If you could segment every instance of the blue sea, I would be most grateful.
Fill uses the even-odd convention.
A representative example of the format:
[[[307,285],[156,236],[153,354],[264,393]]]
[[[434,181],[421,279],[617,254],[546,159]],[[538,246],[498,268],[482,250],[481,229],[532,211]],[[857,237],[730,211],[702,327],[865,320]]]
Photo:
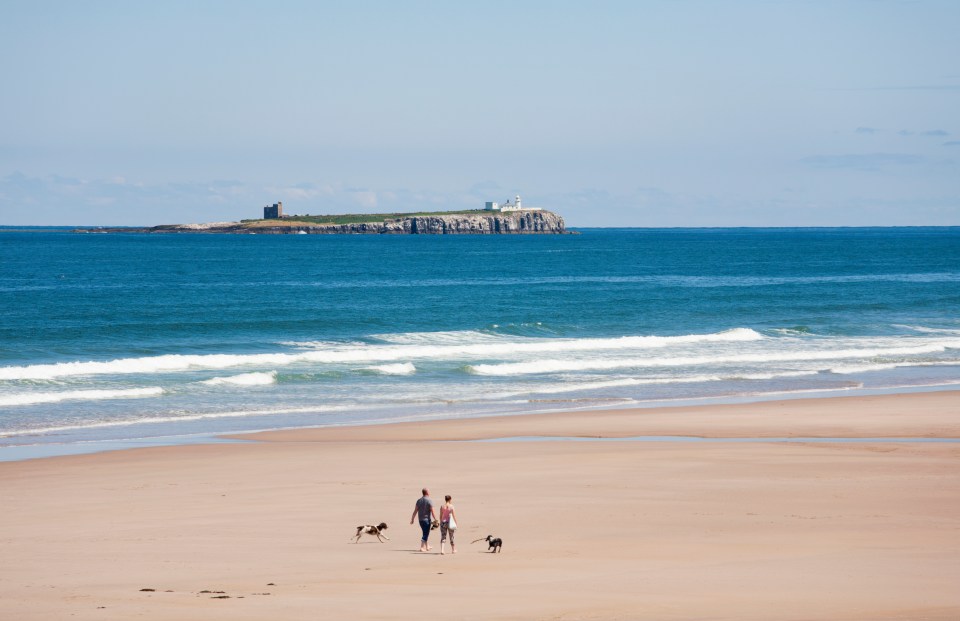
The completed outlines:
[[[28,445],[52,454],[104,442],[185,442],[212,434],[266,429],[529,413],[542,411],[947,389],[960,383],[960,228],[836,229],[587,229],[565,236],[388,236],[79,234],[66,230],[0,230],[0,458]]]

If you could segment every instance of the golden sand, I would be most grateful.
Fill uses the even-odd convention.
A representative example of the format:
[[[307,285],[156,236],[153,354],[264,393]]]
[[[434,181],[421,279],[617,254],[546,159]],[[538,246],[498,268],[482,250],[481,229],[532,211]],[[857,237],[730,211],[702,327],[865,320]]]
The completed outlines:
[[[575,437],[692,436],[720,437],[960,438],[960,392],[905,395],[799,400],[741,405],[566,413],[267,433],[248,443],[143,449],[0,464],[0,619],[178,619],[407,619],[431,616],[452,619],[825,619],[960,619],[960,443],[809,442],[473,441],[478,439],[534,436]],[[433,553],[419,554],[419,528],[408,523],[415,501],[426,484],[436,500],[452,493],[458,514],[457,555],[439,555],[439,533],[432,534]],[[350,543],[358,524],[388,522],[386,544],[369,537]],[[469,543],[488,534],[503,538],[503,553],[489,554],[484,543]]]

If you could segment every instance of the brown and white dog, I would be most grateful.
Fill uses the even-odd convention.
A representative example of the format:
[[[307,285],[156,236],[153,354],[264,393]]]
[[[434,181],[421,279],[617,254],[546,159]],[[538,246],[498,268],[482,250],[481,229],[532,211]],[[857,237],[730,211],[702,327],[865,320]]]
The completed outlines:
[[[354,543],[359,543],[360,538],[365,534],[377,537],[381,544],[385,539],[389,541],[389,537],[386,536],[384,532],[388,527],[386,523],[381,522],[379,525],[362,525],[357,527]]]

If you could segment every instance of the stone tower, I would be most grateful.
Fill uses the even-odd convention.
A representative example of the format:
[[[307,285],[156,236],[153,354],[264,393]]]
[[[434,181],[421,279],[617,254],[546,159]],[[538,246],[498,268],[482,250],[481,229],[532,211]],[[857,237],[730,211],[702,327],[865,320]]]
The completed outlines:
[[[274,204],[264,207],[264,219],[279,219],[283,217],[282,206],[282,202],[278,202]]]

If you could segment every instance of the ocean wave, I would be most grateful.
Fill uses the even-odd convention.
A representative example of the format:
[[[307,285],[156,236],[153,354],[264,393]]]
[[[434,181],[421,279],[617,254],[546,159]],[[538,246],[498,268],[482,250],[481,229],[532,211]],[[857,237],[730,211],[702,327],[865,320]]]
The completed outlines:
[[[249,386],[268,385],[275,384],[277,380],[277,371],[272,371],[268,372],[255,372],[226,377],[217,377],[199,382],[204,385],[215,386],[229,385],[242,386]]]
[[[412,363],[406,362],[408,363],[398,363],[372,366],[365,369],[377,373],[384,375],[411,375],[416,373],[416,368]]]
[[[246,289],[262,287],[329,290],[358,289],[391,289],[467,287],[519,287],[541,285],[618,284],[636,284],[657,287],[704,288],[740,288],[786,286],[794,285],[849,284],[884,282],[902,283],[951,283],[960,281],[960,272],[907,272],[901,273],[803,276],[730,276],[726,275],[696,276],[677,274],[610,276],[535,276],[523,277],[507,276],[452,278],[370,279],[354,279],[330,281],[303,280],[238,283],[233,282],[211,283],[183,283],[183,288],[204,288]],[[130,285],[92,284],[57,286],[58,289],[79,288],[95,290],[126,287]],[[153,284],[140,284],[139,288],[154,288]],[[8,289],[14,291],[31,290],[27,288],[16,287]],[[32,288],[43,289],[50,287],[38,286]]]
[[[960,347],[960,342],[948,342],[907,347],[892,347],[884,349],[853,349],[786,352],[782,350],[766,353],[663,358],[581,359],[548,359],[528,362],[470,365],[465,367],[466,371],[473,374],[497,376],[535,374],[581,371],[599,371],[626,368],[674,367],[738,363],[783,363],[836,360],[898,355],[916,355],[943,352],[949,347]]]
[[[812,331],[806,326],[796,326],[788,328],[779,328],[773,329],[770,331],[781,336],[796,337],[800,337],[812,335]]]
[[[567,382],[536,387],[520,391],[507,392],[494,395],[488,395],[488,398],[498,399],[530,394],[555,394],[616,388],[650,385],[681,384],[720,381],[722,377],[714,375],[701,375],[688,377],[662,378],[625,378],[593,381]]]
[[[921,333],[926,334],[960,335],[960,329],[938,328],[932,328],[923,326],[907,325],[898,325],[894,327],[904,328],[910,330]]]
[[[247,365],[277,366],[290,364],[292,356],[285,354],[264,354],[242,355],[219,354],[197,355],[172,355],[118,359],[107,361],[68,362],[62,363],[32,365],[0,368],[0,380],[18,380],[27,379],[46,380],[72,376],[89,375],[114,375],[147,374],[182,371],[192,369],[222,369]]]
[[[104,428],[128,427],[136,425],[191,422],[227,418],[243,418],[255,416],[266,416],[296,414],[324,414],[352,410],[353,406],[317,406],[301,408],[282,408],[270,410],[232,411],[202,413],[173,416],[158,416],[154,417],[144,416],[118,420],[94,421],[65,425],[30,428],[23,428],[0,431],[0,437],[11,437]]]
[[[877,371],[888,370],[905,367],[957,366],[960,366],[960,360],[926,361],[901,361],[894,362],[872,362],[861,364],[844,365],[831,368],[828,371],[835,374],[854,374]]]
[[[509,340],[515,340],[513,336],[474,330],[464,330],[462,331],[414,332],[388,334],[373,334],[372,338],[388,343],[398,345],[416,345],[425,346],[491,344],[503,343]]]
[[[843,375],[857,374],[871,372],[894,369],[906,364],[910,366],[923,366],[919,364],[915,365],[909,365],[909,363],[866,363],[864,364],[854,364],[838,366],[830,368],[829,372],[834,374]]]
[[[700,288],[723,287],[758,287],[792,285],[847,284],[890,282],[922,283],[953,282],[960,281],[960,273],[952,272],[925,272],[921,273],[898,273],[842,275],[804,276],[664,276],[641,277],[657,284]]]
[[[111,390],[94,390],[46,392],[18,393],[0,396],[0,407],[18,406],[61,402],[75,400],[101,400],[135,398],[158,396],[164,393],[164,389],[157,387]]]
[[[960,272],[904,272],[898,273],[807,276],[731,276],[727,275],[699,276],[676,274],[616,276],[546,276],[518,277],[504,276],[448,279],[444,278],[431,278],[404,280],[355,280],[331,282],[290,282],[272,283],[276,286],[311,287],[324,289],[365,288],[453,287],[461,286],[482,287],[582,284],[635,284],[662,287],[699,288],[748,288],[798,285],[849,284],[887,282],[922,283],[960,282]]]
[[[368,342],[356,340],[350,341],[318,340],[310,341],[279,341],[276,344],[286,347],[311,350],[341,348],[346,347],[365,347],[369,345]]]
[[[818,370],[759,373],[710,374],[663,377],[624,377],[583,381],[583,376],[570,375],[556,377],[556,383],[529,385],[519,389],[493,393],[487,392],[479,396],[475,394],[461,396],[462,399],[472,401],[494,401],[526,395],[537,394],[545,395],[608,389],[646,386],[691,384],[736,381],[757,381],[809,376],[819,374]]]
[[[224,369],[243,366],[285,366],[298,363],[311,363],[346,364],[368,362],[388,362],[406,359],[445,359],[471,357],[487,358],[506,355],[552,353],[563,353],[575,351],[606,351],[659,348],[699,343],[759,341],[767,338],[750,328],[737,328],[717,333],[671,336],[629,336],[609,338],[558,339],[544,338],[513,338],[499,342],[484,343],[389,345],[339,346],[293,353],[249,354],[166,355],[105,361],[70,362],[0,368],[0,380],[47,379],[83,375],[147,374],[175,372],[193,369]]]

